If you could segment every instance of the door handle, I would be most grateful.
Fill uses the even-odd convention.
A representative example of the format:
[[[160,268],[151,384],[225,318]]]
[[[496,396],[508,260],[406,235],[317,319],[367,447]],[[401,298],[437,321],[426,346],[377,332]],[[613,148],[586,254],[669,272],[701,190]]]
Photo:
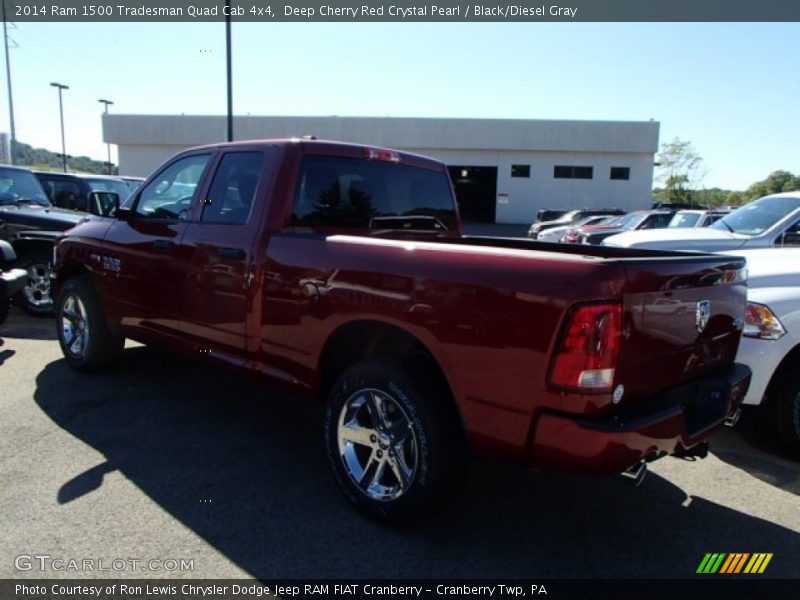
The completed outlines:
[[[173,249],[176,244],[170,240],[159,239],[154,241],[153,242],[153,246],[155,250],[160,251],[169,251]]]
[[[244,260],[246,257],[246,252],[243,250],[238,248],[224,247],[220,247],[217,251],[218,256],[225,258],[237,260]]]

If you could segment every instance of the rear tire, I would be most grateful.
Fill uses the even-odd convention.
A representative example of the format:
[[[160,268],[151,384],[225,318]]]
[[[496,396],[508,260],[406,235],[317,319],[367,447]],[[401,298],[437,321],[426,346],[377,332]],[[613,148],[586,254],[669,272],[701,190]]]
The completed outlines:
[[[120,357],[124,346],[124,337],[113,332],[109,327],[103,313],[100,300],[88,275],[67,279],[62,286],[57,300],[56,319],[58,340],[65,358],[69,365],[77,370],[84,371],[96,370],[112,363]]]
[[[365,362],[351,367],[339,378],[330,391],[325,416],[325,448],[334,477],[349,501],[361,511],[384,522],[401,522],[424,515],[444,506],[459,488],[464,479],[466,451],[461,423],[449,397],[449,392],[433,384],[433,378],[388,362]]]
[[[772,382],[767,397],[769,416],[782,447],[800,459],[800,373],[793,369],[784,371],[776,381]]]
[[[24,269],[29,273],[24,287],[14,296],[15,304],[32,316],[43,317],[52,316],[54,309],[54,302],[51,296],[50,275],[52,266],[50,253],[38,249],[24,255],[18,260],[18,268]]]

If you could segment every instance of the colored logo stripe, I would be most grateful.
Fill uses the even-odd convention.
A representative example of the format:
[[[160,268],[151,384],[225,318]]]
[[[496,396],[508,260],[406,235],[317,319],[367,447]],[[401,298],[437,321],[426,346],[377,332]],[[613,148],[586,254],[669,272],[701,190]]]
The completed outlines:
[[[773,553],[756,553],[752,554],[748,553],[706,553],[703,559],[697,569],[695,573],[704,574],[738,574],[742,573],[749,574],[760,574],[765,572],[767,566],[773,557]]]
[[[696,573],[713,574],[717,572],[726,555],[725,553],[707,553],[697,570]]]
[[[751,555],[748,553],[733,553],[728,555],[728,558],[723,565],[719,573],[725,573],[729,574],[734,573],[739,573],[743,567],[747,558]]]
[[[758,553],[754,554],[744,571],[746,573],[759,574],[764,573],[767,566],[773,557],[773,553]]]

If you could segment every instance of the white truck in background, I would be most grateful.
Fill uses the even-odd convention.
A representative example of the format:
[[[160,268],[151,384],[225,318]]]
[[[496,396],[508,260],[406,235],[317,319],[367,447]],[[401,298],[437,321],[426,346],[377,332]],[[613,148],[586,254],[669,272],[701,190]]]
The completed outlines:
[[[744,401],[746,405],[761,405],[768,423],[784,448],[795,456],[800,458],[800,248],[771,248],[725,252],[732,255],[746,257],[748,266],[748,298],[743,335],[736,360],[752,369],[752,380]]]

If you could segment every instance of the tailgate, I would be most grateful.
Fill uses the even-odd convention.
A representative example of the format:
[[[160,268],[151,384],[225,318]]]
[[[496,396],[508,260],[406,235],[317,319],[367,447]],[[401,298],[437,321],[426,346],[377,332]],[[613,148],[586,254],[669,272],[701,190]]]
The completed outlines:
[[[627,276],[623,292],[623,301],[626,315],[615,383],[625,385],[624,402],[629,402],[678,385],[734,361],[741,333],[746,302],[745,259],[724,256],[704,255],[699,257],[634,259],[622,261]]]

